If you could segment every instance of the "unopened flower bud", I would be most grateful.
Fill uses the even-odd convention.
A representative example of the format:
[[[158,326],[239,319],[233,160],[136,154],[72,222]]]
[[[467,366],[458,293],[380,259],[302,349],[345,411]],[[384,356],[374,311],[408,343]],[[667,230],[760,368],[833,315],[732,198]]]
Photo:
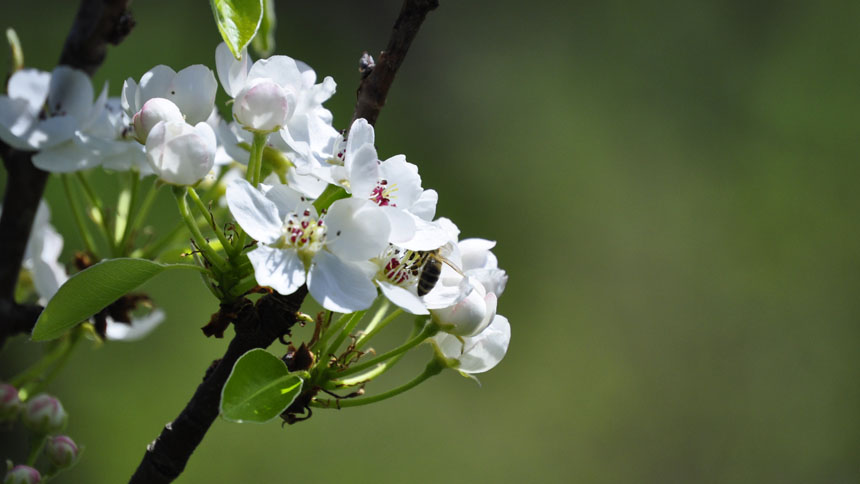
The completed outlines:
[[[60,401],[51,395],[45,394],[38,394],[27,401],[26,407],[23,416],[23,420],[26,426],[35,432],[45,434],[57,432],[61,430],[65,426],[67,419],[67,415]]]
[[[7,472],[4,478],[3,484],[34,484],[41,481],[41,475],[37,469],[24,465],[17,465]]]
[[[174,185],[193,185],[206,176],[213,167],[217,145],[215,134],[211,127],[207,124],[202,122],[194,126],[181,121],[169,121],[156,124],[150,132],[146,143],[147,159],[151,167],[161,180]]]
[[[44,452],[53,464],[58,468],[66,468],[72,465],[79,455],[79,449],[73,440],[70,437],[63,435],[51,437],[45,444]]]
[[[286,90],[272,80],[266,79],[260,79],[243,88],[236,96],[233,106],[233,115],[237,122],[250,130],[265,132],[271,132],[284,125],[289,117],[295,104],[295,97],[290,91]]]
[[[471,292],[463,299],[453,306],[430,311],[435,322],[440,325],[441,330],[447,333],[460,336],[469,336],[477,334],[489,325],[495,315],[497,300],[495,294],[486,291],[482,284],[473,278],[468,281],[474,286]]]
[[[160,121],[184,121],[183,116],[179,109],[172,101],[162,98],[152,98],[146,102],[138,112],[133,115],[133,124],[135,132],[135,137],[141,144],[145,144],[149,134],[153,127]]]
[[[0,383],[0,422],[4,422],[14,420],[20,411],[21,407],[21,403],[18,396],[18,390],[12,385],[4,383]]]

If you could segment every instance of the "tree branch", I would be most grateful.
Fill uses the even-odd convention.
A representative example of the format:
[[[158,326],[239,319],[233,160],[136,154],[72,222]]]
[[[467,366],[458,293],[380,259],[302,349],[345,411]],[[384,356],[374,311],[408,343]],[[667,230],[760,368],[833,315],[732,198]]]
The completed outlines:
[[[263,296],[254,306],[248,299],[243,299],[234,308],[222,308],[222,312],[230,312],[238,315],[234,323],[236,333],[222,359],[213,363],[203,380],[186,406],[174,421],[166,425],[157,439],[149,445],[142,461],[130,480],[130,484],[155,484],[171,482],[181,474],[188,460],[219,413],[221,390],[239,357],[254,348],[266,348],[282,335],[289,334],[291,328],[296,322],[296,315],[308,290],[304,286],[298,291],[288,296],[282,296],[276,293]]]
[[[7,180],[0,225],[0,281],[0,348],[8,337],[31,330],[40,312],[33,307],[16,305],[14,299],[14,292],[35,215],[47,181],[48,173],[34,167],[31,160],[33,152],[19,151],[0,141],[0,153],[7,171]],[[59,64],[80,69],[91,75],[97,70],[106,56],[107,44],[118,44],[128,35],[134,23],[128,10],[131,0],[82,0],[73,25],[64,45]]]
[[[224,357],[212,364],[191,399],[176,419],[165,427],[157,439],[149,445],[142,461],[129,481],[130,484],[158,484],[171,482],[182,473],[188,460],[219,413],[221,391],[235,363],[242,354],[256,348],[266,348],[279,337],[288,333],[295,320],[308,289],[304,286],[297,292],[287,297],[276,294],[264,295],[253,308],[246,299],[240,308],[221,308],[219,315],[238,314],[234,324],[236,334],[228,347]],[[391,35],[386,52],[382,53],[376,67],[368,74],[363,75],[357,94],[358,98],[353,119],[366,118],[371,125],[375,123],[397,71],[404,59],[409,46],[416,35],[427,13],[438,6],[438,0],[405,0]]]
[[[357,99],[353,119],[364,118],[372,125],[374,125],[384,104],[389,90],[394,80],[397,71],[404,61],[409,48],[428,13],[438,7],[439,0],[405,0],[394,26],[386,50],[380,53],[374,67],[368,67],[369,73],[364,73],[357,91]]]

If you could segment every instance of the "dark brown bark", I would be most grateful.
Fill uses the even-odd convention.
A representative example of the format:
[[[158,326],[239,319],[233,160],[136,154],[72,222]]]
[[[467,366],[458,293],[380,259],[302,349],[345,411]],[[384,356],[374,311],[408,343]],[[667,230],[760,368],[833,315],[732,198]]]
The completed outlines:
[[[35,215],[47,181],[48,174],[34,167],[31,160],[33,152],[19,151],[0,141],[0,154],[7,171],[7,180],[0,223],[0,349],[8,337],[31,330],[39,313],[38,307],[15,305],[14,292]],[[80,69],[91,75],[96,71],[105,58],[108,44],[119,44],[130,31],[134,23],[128,8],[132,0],[82,0],[74,22],[63,48],[59,63]]]
[[[133,484],[154,484],[171,482],[181,474],[189,458],[201,441],[219,413],[221,390],[238,358],[248,351],[257,348],[266,348],[281,336],[289,333],[290,329],[296,322],[296,315],[307,292],[304,286],[298,291],[288,296],[273,294],[262,296],[254,306],[246,299],[228,311],[237,315],[234,325],[236,333],[223,357],[210,366],[203,380],[186,406],[174,421],[166,425],[157,439],[149,445],[142,461],[129,482]]]
[[[362,79],[357,91],[357,101],[354,112],[353,121],[359,118],[365,118],[371,125],[375,125],[397,71],[404,61],[409,48],[428,13],[439,6],[439,0],[406,0],[395,23],[389,40],[385,50],[379,54],[372,68],[362,63]]]

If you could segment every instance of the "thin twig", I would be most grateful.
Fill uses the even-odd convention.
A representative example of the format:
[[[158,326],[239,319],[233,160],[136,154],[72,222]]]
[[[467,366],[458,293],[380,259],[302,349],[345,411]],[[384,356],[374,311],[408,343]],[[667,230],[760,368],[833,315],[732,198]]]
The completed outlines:
[[[394,80],[397,71],[404,61],[409,48],[428,13],[438,7],[439,0],[405,0],[394,26],[385,51],[381,52],[372,67],[368,66],[366,61],[361,65],[364,69],[359,87],[357,91],[357,99],[353,119],[364,118],[372,125],[374,125],[386,100],[388,92]]]

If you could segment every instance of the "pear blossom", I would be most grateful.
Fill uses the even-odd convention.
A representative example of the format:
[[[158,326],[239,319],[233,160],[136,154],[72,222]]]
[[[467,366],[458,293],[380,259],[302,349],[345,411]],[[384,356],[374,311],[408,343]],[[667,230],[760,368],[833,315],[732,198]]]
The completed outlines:
[[[221,85],[229,96],[235,99],[233,114],[237,121],[245,127],[253,130],[266,131],[282,126],[276,136],[292,151],[317,164],[333,155],[332,149],[339,133],[332,127],[332,114],[321,105],[334,94],[336,85],[332,77],[326,77],[321,84],[316,84],[316,73],[307,64],[282,55],[262,59],[250,64],[247,52],[243,51],[240,60],[236,60],[226,45],[222,42],[216,49],[216,68]]]
[[[488,326],[475,336],[459,337],[446,333],[438,333],[433,338],[433,342],[438,350],[447,358],[456,360],[456,369],[465,374],[471,374],[485,372],[496,366],[504,357],[508,348],[511,334],[509,321],[504,316],[496,315]]]
[[[55,467],[60,469],[67,468],[74,464],[80,454],[80,450],[75,442],[69,437],[65,435],[60,435],[49,438],[45,444],[44,453]]]
[[[412,314],[429,314],[429,309],[439,309],[453,306],[467,297],[472,289],[469,281],[461,275],[459,248],[456,243],[459,230],[453,222],[444,217],[426,225],[432,226],[433,238],[440,232],[446,237],[441,243],[437,237],[434,243],[428,246],[428,250],[413,250],[391,244],[377,257],[373,259],[377,267],[374,280],[384,295],[392,302]],[[430,258],[436,258],[441,264],[439,277],[431,290],[426,294],[419,296],[417,290],[421,274]]]
[[[17,71],[9,80],[8,96],[0,96],[0,139],[19,150],[39,150],[32,158],[34,165],[43,170],[53,172],[69,172],[90,168],[99,164],[101,160],[98,153],[94,153],[89,144],[105,107],[107,96],[107,84],[95,100],[91,81],[84,72],[65,66],[58,66],[51,74],[31,69]]]
[[[207,175],[213,167],[217,148],[217,141],[213,130],[206,122],[200,122],[193,126],[183,121],[161,121],[152,128],[147,139],[146,148],[147,159],[154,172],[162,180],[173,185],[193,185]]]
[[[138,84],[133,78],[129,78],[124,82],[121,99],[122,105],[129,117],[133,118],[144,106],[147,101],[154,98],[163,98],[172,102],[184,116],[187,123],[196,124],[207,120],[213,110],[217,86],[214,74],[211,69],[201,64],[197,64],[185,68],[177,72],[165,65],[159,65],[148,71],[142,75]]]
[[[396,155],[384,161],[378,160],[374,142],[375,137],[374,128],[364,119],[358,119],[352,125],[345,141],[341,138],[337,155],[313,173],[330,183],[342,186],[355,197],[368,199],[382,208],[390,222],[392,229],[390,242],[406,249],[427,251],[440,247],[446,240],[446,234],[429,222],[435,212],[436,191],[423,191],[417,165],[407,162],[405,155]],[[418,210],[413,214],[413,207]]]
[[[469,289],[465,297],[453,305],[448,307],[432,310],[431,314],[434,321],[444,332],[458,336],[471,336],[480,333],[491,323],[496,314],[497,298],[495,294],[487,291],[477,279],[471,278],[463,278],[467,283]]]
[[[390,229],[387,219],[378,207],[365,200],[350,198],[335,201],[324,214],[319,214],[310,202],[298,192],[284,185],[261,185],[260,191],[245,180],[237,179],[228,186],[226,194],[229,209],[240,226],[260,244],[248,254],[258,283],[267,286],[284,295],[293,293],[306,282],[311,295],[326,309],[343,313],[365,309],[371,305],[376,297],[376,290],[371,279],[373,266],[368,260],[379,253],[387,243]]]
[[[25,150],[42,150],[69,140],[73,137],[75,132],[94,118],[102,107],[94,102],[93,89],[88,76],[81,71],[65,66],[58,66],[51,74],[33,69],[21,69],[11,76],[8,83],[8,95],[0,95],[0,139],[16,149]]]

